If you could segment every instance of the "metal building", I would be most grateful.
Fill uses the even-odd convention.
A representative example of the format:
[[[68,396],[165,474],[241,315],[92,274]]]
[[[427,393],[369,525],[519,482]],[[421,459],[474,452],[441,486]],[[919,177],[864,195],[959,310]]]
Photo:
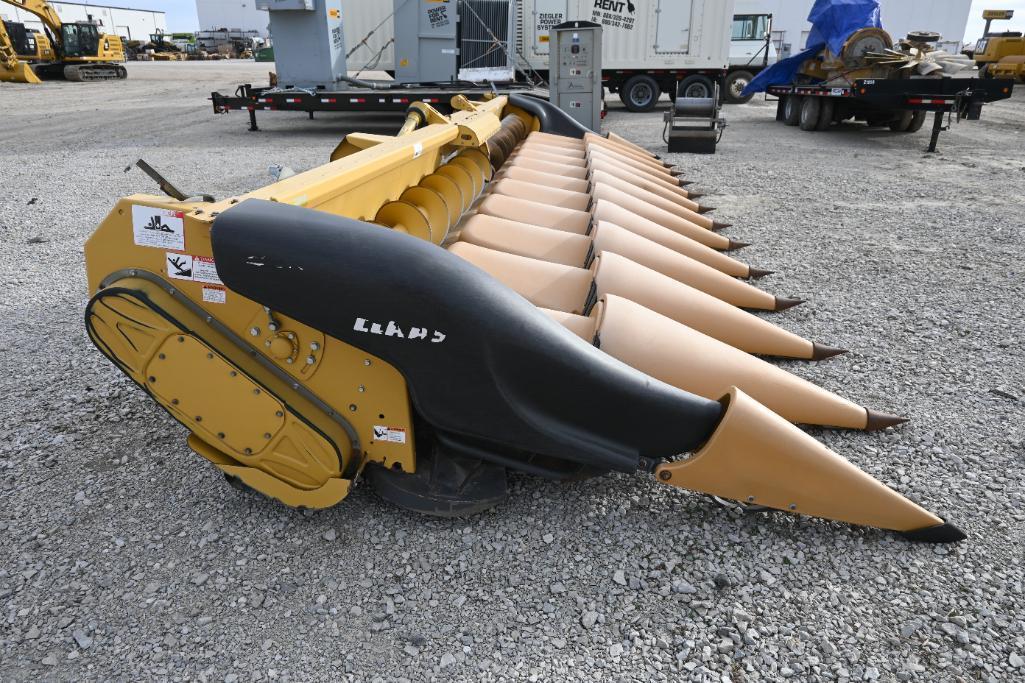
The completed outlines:
[[[905,36],[909,31],[920,30],[936,31],[942,35],[941,47],[955,53],[959,52],[973,0],[880,0],[882,26],[896,39]],[[772,27],[773,38],[782,57],[792,55],[804,49],[811,26],[806,19],[814,0],[736,0],[735,14],[773,14]]]
[[[223,29],[247,31],[257,31],[261,37],[266,38],[269,34],[268,28],[269,22],[268,12],[257,8],[256,0],[196,0],[196,7],[200,30],[214,30]],[[383,0],[367,0],[384,4],[390,4]]]
[[[167,32],[166,19],[164,11],[140,9],[74,2],[68,2],[51,0],[50,4],[54,7],[63,22],[91,22],[97,24],[101,32],[120,36],[128,40],[148,41],[150,35],[159,32]],[[39,31],[43,31],[43,26],[36,16],[7,4],[0,4],[0,17],[22,23],[28,27]]]

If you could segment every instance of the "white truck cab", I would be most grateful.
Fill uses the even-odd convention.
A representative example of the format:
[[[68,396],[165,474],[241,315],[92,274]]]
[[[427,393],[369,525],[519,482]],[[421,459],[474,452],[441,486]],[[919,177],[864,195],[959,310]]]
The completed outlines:
[[[741,103],[751,100],[751,96],[744,97],[740,94],[743,89],[757,73],[778,60],[778,53],[775,45],[771,39],[772,27],[772,14],[735,14],[732,21],[728,71],[725,84],[725,97],[728,102]]]

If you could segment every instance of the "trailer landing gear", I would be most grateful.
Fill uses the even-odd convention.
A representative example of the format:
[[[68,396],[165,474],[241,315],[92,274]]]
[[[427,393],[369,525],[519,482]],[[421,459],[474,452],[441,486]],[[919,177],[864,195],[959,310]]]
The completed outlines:
[[[935,153],[940,132],[948,129],[950,126],[943,126],[943,111],[935,111],[929,146],[927,150],[928,153]]]

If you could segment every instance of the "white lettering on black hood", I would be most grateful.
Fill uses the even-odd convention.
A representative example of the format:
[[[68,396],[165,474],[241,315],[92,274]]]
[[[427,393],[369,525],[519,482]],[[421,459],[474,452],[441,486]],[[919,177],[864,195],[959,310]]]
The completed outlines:
[[[358,332],[393,337],[410,340],[428,340],[432,343],[439,343],[445,340],[446,335],[440,331],[414,326],[405,329],[394,321],[389,320],[386,324],[370,321],[364,318],[358,317],[355,321],[353,329]]]

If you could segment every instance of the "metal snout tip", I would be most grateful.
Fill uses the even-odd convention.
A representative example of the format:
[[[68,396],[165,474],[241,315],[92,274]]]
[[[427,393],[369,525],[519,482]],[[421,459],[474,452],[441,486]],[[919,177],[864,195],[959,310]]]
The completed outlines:
[[[944,520],[943,524],[923,528],[909,531],[897,532],[907,540],[914,542],[931,543],[954,543],[967,539],[967,534],[952,524]]]
[[[865,408],[867,417],[865,431],[876,431],[908,422],[909,418],[878,412]]]
[[[791,308],[805,302],[805,300],[797,298],[790,298],[775,296],[775,307],[773,310],[777,312]]]
[[[722,222],[713,219],[711,230],[716,231],[723,230],[727,228],[732,227],[733,224]]]
[[[813,352],[811,360],[817,361],[848,353],[848,350],[835,347],[828,346],[813,342]]]
[[[751,245],[751,243],[743,242],[730,239],[728,244],[727,251],[739,250],[746,247]]]
[[[754,268],[749,266],[748,271],[748,278],[755,279],[759,279],[766,276],[773,274],[775,271]]]
[[[708,213],[716,210],[715,207],[700,205],[697,208],[697,213],[702,214]]]

